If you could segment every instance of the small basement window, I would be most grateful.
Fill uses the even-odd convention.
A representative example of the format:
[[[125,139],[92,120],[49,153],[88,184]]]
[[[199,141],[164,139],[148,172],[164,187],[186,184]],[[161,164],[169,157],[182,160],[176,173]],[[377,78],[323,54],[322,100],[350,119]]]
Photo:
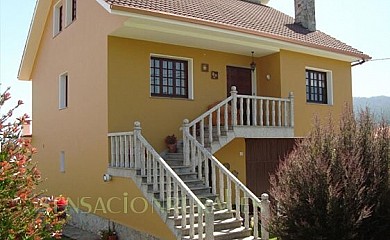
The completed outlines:
[[[60,75],[59,80],[59,109],[64,109],[68,107],[68,73],[63,73],[65,74]]]

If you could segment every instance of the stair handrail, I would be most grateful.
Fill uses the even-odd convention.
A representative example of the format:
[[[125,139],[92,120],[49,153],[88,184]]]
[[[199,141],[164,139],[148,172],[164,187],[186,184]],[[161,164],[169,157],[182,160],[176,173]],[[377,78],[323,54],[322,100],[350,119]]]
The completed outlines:
[[[135,156],[135,162],[136,168],[140,167],[143,173],[147,172],[145,168],[149,168],[148,174],[150,174],[151,167],[157,167],[155,166],[151,166],[149,159],[143,159],[144,154],[142,152],[148,151],[163,168],[160,167],[160,181],[157,183],[156,179],[157,175],[155,174],[154,184],[155,182],[159,185],[160,197],[164,196],[164,179],[162,176],[164,170],[172,177],[174,188],[174,218],[178,219],[178,189],[181,189],[182,204],[181,209],[182,220],[181,223],[182,228],[185,228],[187,224],[186,221],[186,195],[189,199],[190,209],[190,235],[191,239],[194,238],[195,230],[194,205],[198,206],[198,238],[203,240],[203,224],[206,220],[210,221],[214,221],[214,216],[212,212],[206,211],[206,207],[184,182],[169,165],[157,152],[141,134],[141,126],[139,122],[134,122],[134,134]],[[169,201],[169,195],[171,195],[171,182],[170,178],[167,178],[166,189],[168,195],[167,198],[167,204]],[[206,239],[213,239],[212,235],[210,236],[209,226],[205,225]],[[168,203],[167,209],[170,207]],[[205,217],[203,220],[203,213]]]
[[[261,200],[251,191],[234,175],[194,137],[189,133],[188,128],[184,127],[184,134],[189,143],[189,148],[196,148],[191,152],[196,153],[190,157],[198,157],[198,174],[200,178],[204,174],[200,172],[203,167],[205,172],[206,185],[210,183],[207,177],[209,171],[208,163],[205,162],[202,166],[202,161],[209,160],[212,164],[212,181],[212,190],[215,195],[217,191],[216,186],[217,183],[215,167],[223,174],[226,176],[227,193],[227,207],[230,212],[232,209],[232,200],[231,181],[236,185],[236,218],[240,220],[240,211],[238,206],[240,203],[240,195],[239,190],[243,191],[245,204],[244,215],[245,213],[244,222],[245,228],[248,229],[250,224],[249,213],[249,209],[247,208],[248,202],[248,198],[252,200],[253,208],[253,218],[254,222],[253,230],[253,234],[256,240],[258,237],[259,232],[258,225],[259,219],[258,212],[258,208],[262,209],[260,211],[262,222],[261,230],[262,239],[268,240],[269,238],[268,228],[269,212],[269,200],[267,194],[262,194]],[[220,194],[221,202],[225,201],[224,194],[224,179],[222,175],[219,175]]]

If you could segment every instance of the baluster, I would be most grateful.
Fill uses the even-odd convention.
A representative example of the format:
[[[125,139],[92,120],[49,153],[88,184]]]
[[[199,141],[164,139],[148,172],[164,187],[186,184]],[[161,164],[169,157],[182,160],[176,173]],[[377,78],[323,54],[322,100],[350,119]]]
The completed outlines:
[[[141,143],[139,139],[139,137],[141,134],[141,130],[142,130],[140,122],[135,122],[134,125],[134,136],[135,154],[135,167],[136,169],[140,169],[140,165],[141,165],[140,161],[141,149]]]
[[[270,203],[268,194],[264,193],[261,196],[261,239],[268,240],[269,238],[268,226],[270,215]]]
[[[120,149],[119,149],[120,147],[118,143],[118,138],[120,137],[115,137],[115,149],[116,147],[115,154],[115,160],[114,167],[119,167],[118,162],[119,164],[119,156],[120,152],[119,154]]]
[[[253,110],[252,117],[252,124],[253,126],[257,126],[257,99],[252,99],[253,104],[252,109]]]
[[[245,229],[249,229],[249,207],[247,194],[244,190],[244,219],[245,217],[244,221]]]
[[[188,136],[189,134],[190,136],[189,124],[189,120],[187,119],[186,118],[183,122],[183,154],[184,160],[183,158],[183,163],[185,166],[189,166],[190,164],[190,140]]]
[[[235,184],[235,194],[236,210],[236,218],[238,221],[241,217],[240,216],[240,190],[238,184]]]
[[[222,171],[220,167],[218,171],[219,177],[219,195],[221,202],[224,202],[224,176]]]
[[[288,120],[287,122],[288,117],[287,112],[287,103],[288,102],[284,101],[284,126],[287,127],[288,125]]]
[[[225,104],[224,107],[225,107],[224,114],[224,129],[226,133],[228,130],[228,119],[229,121],[228,116],[229,118],[228,113],[228,104]]]
[[[214,235],[213,237],[214,231],[214,218],[213,205],[213,201],[208,199],[209,200],[206,200],[205,208],[206,206],[205,215],[205,228],[206,226],[205,233],[205,239],[214,239]]]
[[[186,227],[186,194],[184,190],[182,188],[181,191],[181,217],[182,215],[181,225],[183,229]]]
[[[192,197],[189,199],[190,209],[190,238],[193,239],[195,234],[194,235],[194,231],[195,233],[194,228],[195,221],[194,216],[194,199]]]
[[[119,167],[123,168],[124,166],[124,136],[122,135],[120,136],[119,137],[119,145],[120,143],[119,152]]]
[[[200,122],[200,141],[201,139],[200,143],[202,144],[203,147],[204,145],[205,140],[204,137],[204,120],[203,118]]]
[[[166,188],[167,190],[167,210],[171,208],[171,204],[172,198],[171,191],[172,191],[171,187],[172,181],[171,183],[171,178],[170,173],[169,175],[167,171],[167,184],[166,182],[167,186]]]
[[[275,126],[276,122],[275,119],[276,121],[275,116],[275,112],[276,114],[275,107],[275,100],[272,100],[272,126]]]
[[[197,136],[196,129],[197,123],[193,126],[192,127],[192,135],[196,140]]]
[[[209,162],[207,157],[205,156],[203,156],[204,162],[204,175],[206,187],[210,187],[209,176]]]
[[[281,111],[281,102],[282,101],[278,100],[278,126],[282,126],[282,122]]]
[[[249,127],[250,125],[251,114],[250,109],[250,98],[247,98],[246,101],[246,119],[247,123],[246,123]]]
[[[204,222],[203,217],[203,210],[199,205],[198,208],[198,238],[199,240],[203,240],[203,220]]]
[[[217,124],[217,133],[218,139],[221,135],[221,130],[220,126],[221,128],[220,114],[221,114],[220,112],[220,108],[218,108],[217,111],[217,120],[216,118]]]
[[[270,118],[269,113],[269,101],[267,98],[266,103],[266,126],[269,126],[269,116]]]
[[[259,234],[258,233],[258,206],[256,202],[251,203],[253,204],[253,208],[254,222],[253,230],[254,232],[254,239],[258,239]]]
[[[240,101],[240,125],[244,125],[244,121],[243,116],[244,115],[243,112],[243,99],[241,96]]]
[[[226,175],[227,185],[227,205],[228,211],[232,211],[232,191],[231,180],[228,175],[227,177]]]
[[[154,156],[153,159],[153,189],[154,191],[158,191],[158,178],[157,180],[158,173],[157,175],[158,169],[158,165],[157,158],[156,160]],[[160,177],[161,179],[161,176]]]
[[[232,86],[231,89],[232,102],[231,107],[232,107],[231,111],[232,117],[231,115],[232,121],[232,126],[237,126],[237,91],[235,86]]]
[[[130,167],[129,158],[129,154],[128,156],[129,150],[129,136],[127,135],[124,136],[125,141],[124,148],[125,146],[124,158],[125,156],[124,162],[125,160],[124,164],[125,162],[124,166],[125,168],[129,168]]]
[[[134,138],[131,136],[133,135],[129,135],[129,141],[130,145],[129,154],[130,164],[130,168],[134,168],[134,160],[135,162],[134,153],[134,140],[133,142]]]
[[[152,175],[152,171],[151,162],[153,157],[152,154],[151,155],[148,151],[147,154],[148,152],[147,157],[147,172],[146,170],[147,174],[147,183],[151,183],[152,181],[151,182]]]
[[[199,148],[197,150],[198,167],[198,179],[201,180],[202,180],[202,157],[203,159],[202,154]]]
[[[145,170],[145,146],[142,145],[141,148],[140,158],[141,160],[141,175],[146,175]]]
[[[173,208],[174,214],[174,218],[177,219],[178,219],[179,213],[179,199],[178,188],[178,184],[176,180],[174,182],[174,210]]]
[[[295,125],[294,120],[294,97],[293,92],[291,92],[289,93],[290,105],[290,127],[294,127],[294,123]]]
[[[195,172],[195,167],[197,162],[196,159],[197,159],[196,152],[196,146],[194,142],[193,141],[189,142],[191,143],[191,153],[190,162],[191,160],[192,171]]]
[[[210,148],[213,141],[213,135],[212,120],[212,115],[210,112],[209,118],[209,122],[208,126],[209,134],[208,139],[209,137]]]
[[[261,126],[265,125],[263,123],[264,114],[263,113],[263,99],[260,99],[260,117],[259,115],[260,119],[260,126]]]
[[[214,163],[215,162],[211,162],[212,174],[212,192],[213,194],[217,194],[216,183],[216,167]]]
[[[160,194],[160,201],[164,201],[164,169],[163,164],[160,163],[160,189],[159,188]]]
[[[110,137],[111,147],[111,156],[110,167],[114,167],[115,161],[115,139],[114,141],[115,137],[113,136]]]

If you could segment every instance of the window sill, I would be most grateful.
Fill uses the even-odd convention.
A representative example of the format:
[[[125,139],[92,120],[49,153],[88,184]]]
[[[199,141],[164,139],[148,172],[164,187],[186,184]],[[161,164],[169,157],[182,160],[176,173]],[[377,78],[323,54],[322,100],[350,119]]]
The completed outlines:
[[[188,101],[192,101],[195,99],[187,98],[180,98],[176,97],[160,96],[150,96],[150,99],[158,99],[165,100],[163,99],[168,100],[183,100]]]

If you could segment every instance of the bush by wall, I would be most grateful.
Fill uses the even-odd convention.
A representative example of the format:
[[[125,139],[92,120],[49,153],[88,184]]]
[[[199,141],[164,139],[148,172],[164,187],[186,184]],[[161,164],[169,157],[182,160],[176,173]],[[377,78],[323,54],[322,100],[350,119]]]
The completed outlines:
[[[302,240],[349,239],[390,239],[390,193],[389,188],[390,142],[390,128],[384,121],[378,125],[367,110],[363,112],[355,119],[352,111],[346,110],[341,120],[337,130],[331,120],[324,127],[317,119],[314,129],[308,138],[299,143],[293,151],[279,167],[275,175],[271,177],[271,194],[278,202],[271,220],[271,231],[283,240],[296,239]]]

